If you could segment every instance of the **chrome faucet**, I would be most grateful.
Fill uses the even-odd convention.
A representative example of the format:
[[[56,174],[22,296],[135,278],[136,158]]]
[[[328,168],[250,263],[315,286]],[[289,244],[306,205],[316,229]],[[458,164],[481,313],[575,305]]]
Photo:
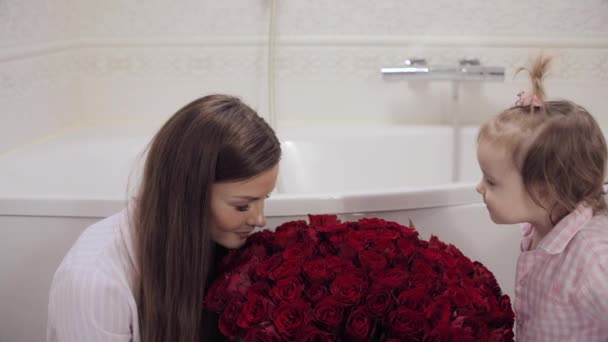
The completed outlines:
[[[381,72],[385,78],[411,79],[426,80],[483,81],[504,81],[505,68],[494,66],[483,66],[478,59],[462,59],[457,66],[440,66],[442,65],[432,66],[428,65],[425,59],[406,59],[403,66],[382,68]]]

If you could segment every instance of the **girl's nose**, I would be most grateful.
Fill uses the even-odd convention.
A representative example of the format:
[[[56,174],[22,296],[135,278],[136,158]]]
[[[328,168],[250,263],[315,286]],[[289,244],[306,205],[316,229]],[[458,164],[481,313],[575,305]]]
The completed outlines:
[[[483,194],[482,182],[481,181],[479,182],[478,183],[475,188],[476,190],[479,194]]]

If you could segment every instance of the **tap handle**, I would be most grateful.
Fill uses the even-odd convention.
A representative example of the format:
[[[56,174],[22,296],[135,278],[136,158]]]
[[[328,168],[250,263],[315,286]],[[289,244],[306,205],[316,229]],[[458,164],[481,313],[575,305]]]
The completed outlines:
[[[427,63],[426,59],[420,58],[409,58],[404,61],[405,66],[406,65],[411,66],[426,66],[427,64]]]
[[[462,66],[477,66],[481,65],[479,59],[465,59],[467,58],[459,60],[459,65]]]

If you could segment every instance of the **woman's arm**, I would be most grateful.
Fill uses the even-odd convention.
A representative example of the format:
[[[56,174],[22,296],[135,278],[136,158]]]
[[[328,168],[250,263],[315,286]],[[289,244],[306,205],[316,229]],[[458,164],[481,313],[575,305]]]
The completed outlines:
[[[132,298],[128,288],[117,279],[112,279],[107,275],[98,270],[72,269],[59,271],[55,276],[50,292],[48,312],[47,335],[47,342],[70,342],[83,341],[94,342],[98,341],[111,342],[127,342],[132,340],[132,321],[137,318],[133,317]]]

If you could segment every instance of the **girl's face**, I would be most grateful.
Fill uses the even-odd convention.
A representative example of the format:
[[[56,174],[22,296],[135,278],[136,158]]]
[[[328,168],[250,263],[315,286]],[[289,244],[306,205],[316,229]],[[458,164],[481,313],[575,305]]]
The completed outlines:
[[[212,221],[211,234],[213,241],[227,248],[232,249],[241,247],[255,227],[261,227],[265,225],[264,208],[264,202],[275,187],[278,174],[278,164],[271,169],[249,179],[232,182],[221,182],[213,184],[211,198],[211,211]]]
[[[547,218],[547,214],[545,210],[534,202],[526,190],[520,173],[514,164],[511,157],[506,148],[482,141],[477,148],[477,159],[482,172],[482,178],[476,188],[477,192],[481,194],[492,221],[498,224],[513,224],[527,222],[537,225],[545,225]]]

